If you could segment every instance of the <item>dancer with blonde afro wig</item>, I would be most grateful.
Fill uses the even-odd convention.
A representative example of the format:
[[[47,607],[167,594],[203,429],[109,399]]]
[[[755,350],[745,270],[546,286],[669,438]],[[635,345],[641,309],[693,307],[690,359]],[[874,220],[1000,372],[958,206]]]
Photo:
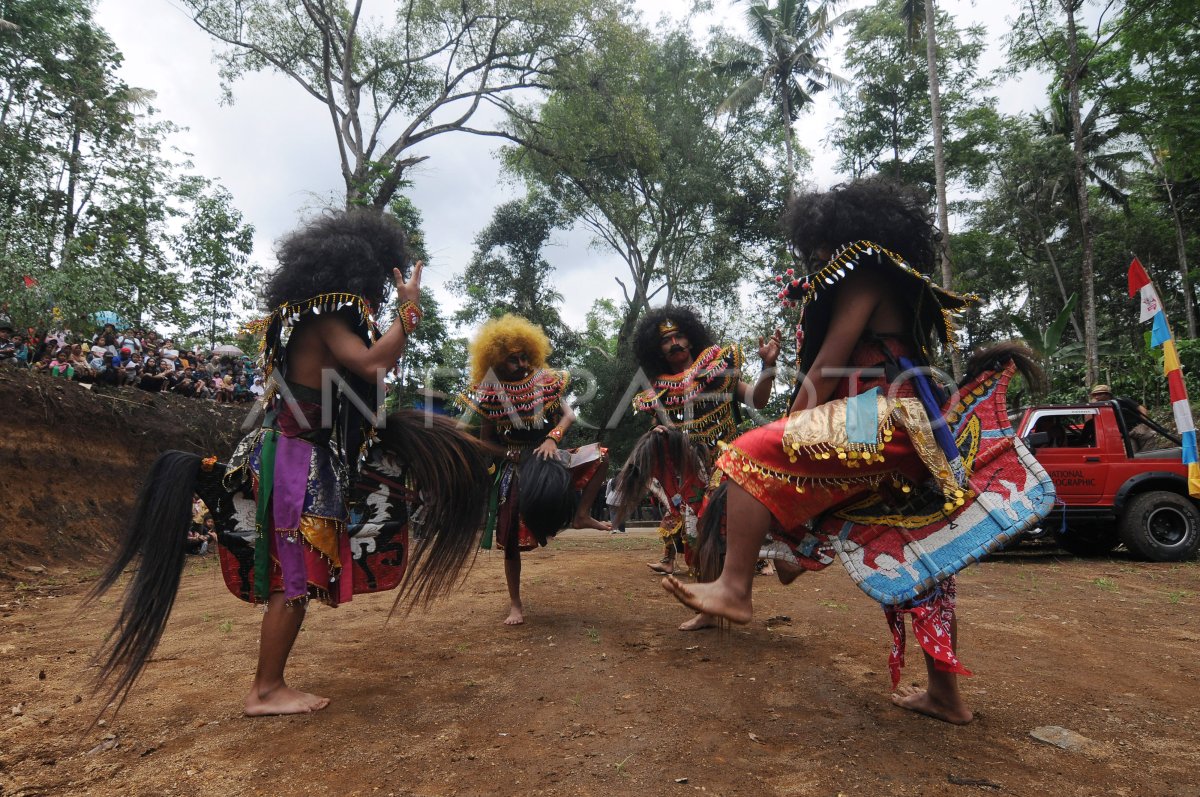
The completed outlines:
[[[569,374],[545,366],[552,348],[544,331],[521,316],[510,314],[485,322],[469,346],[472,385],[458,399],[468,418],[478,420],[480,439],[501,446],[505,451],[497,464],[482,547],[490,547],[492,539],[504,550],[506,579],[510,603],[505,625],[521,625],[525,619],[520,593],[521,552],[543,546],[563,527],[610,530],[609,524],[592,518],[589,511],[605,482],[608,452],[597,444],[574,449],[559,448],[576,417],[565,397]]]
[[[489,372],[516,351],[525,352],[530,368],[539,369],[544,367],[551,351],[550,341],[542,329],[521,316],[506,313],[503,317],[491,319],[482,326],[469,346],[472,385],[488,380]]]

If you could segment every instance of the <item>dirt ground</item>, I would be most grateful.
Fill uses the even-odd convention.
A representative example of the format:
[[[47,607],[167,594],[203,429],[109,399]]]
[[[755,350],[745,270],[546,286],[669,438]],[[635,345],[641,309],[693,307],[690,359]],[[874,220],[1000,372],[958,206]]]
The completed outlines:
[[[253,669],[259,613],[225,591],[214,557],[192,558],[163,643],[122,712],[87,731],[98,705],[89,697],[89,659],[114,615],[116,595],[81,611],[79,599],[97,571],[57,566],[0,589],[0,789],[2,795],[496,795],[971,795],[1200,795],[1200,660],[1200,565],[1076,559],[1047,548],[1003,554],[960,575],[961,656],[976,675],[963,685],[978,718],[970,727],[953,727],[904,712],[888,704],[887,633],[878,609],[833,567],[784,587],[767,575],[756,580],[756,617],[730,633],[675,631],[687,613],[667,597],[643,562],[657,557],[652,536],[572,532],[525,558],[526,625],[503,627],[506,604],[501,556],[483,552],[460,591],[430,610],[385,623],[390,595],[361,596],[337,610],[314,607],[297,644],[289,676],[294,684],[334,699],[328,710],[309,716],[250,720],[239,716],[240,702]],[[1038,726],[1062,726],[1090,740],[1074,751],[1030,738]],[[906,683],[924,679],[919,657],[911,654]]]
[[[960,575],[961,657],[977,675],[962,682],[977,722],[955,728],[892,707],[886,662],[890,638],[879,611],[836,566],[785,587],[769,576],[756,579],[755,620],[728,633],[676,631],[689,614],[667,597],[643,562],[658,558],[658,541],[647,533],[569,532],[525,560],[526,625],[507,628],[502,558],[483,552],[459,592],[429,610],[386,622],[392,595],[361,596],[337,610],[313,607],[288,670],[292,684],[333,698],[330,708],[313,716],[248,720],[239,710],[253,670],[260,614],[226,592],[214,557],[191,559],[164,640],[122,712],[94,727],[90,659],[115,617],[118,594],[81,609],[149,462],[164,448],[227,454],[243,413],[204,402],[125,389],[101,393],[57,380],[0,372],[0,790],[0,797],[47,795],[361,795],[911,795],[1200,796],[1200,564],[1145,564],[1122,558],[1082,560],[1040,547],[1000,555]],[[1040,726],[1060,726],[1086,738],[1070,750],[1030,738]],[[911,650],[906,682],[923,682],[921,655]]]

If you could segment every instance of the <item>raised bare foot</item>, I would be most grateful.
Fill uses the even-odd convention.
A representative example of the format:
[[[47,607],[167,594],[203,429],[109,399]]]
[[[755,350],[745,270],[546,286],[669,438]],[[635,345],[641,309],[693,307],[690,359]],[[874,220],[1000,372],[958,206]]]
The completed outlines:
[[[785,585],[789,584],[804,573],[804,568],[794,563],[783,560],[778,560],[775,564],[775,568],[776,574],[780,583]]]
[[[578,529],[593,529],[597,530],[610,531],[612,527],[611,523],[593,518],[589,515],[575,517],[571,524],[571,528]]]
[[[651,570],[661,575],[672,575],[674,572],[674,565],[673,561],[665,561],[667,562],[646,563]]]
[[[510,607],[510,611],[504,622],[505,625],[513,626],[523,624],[524,622],[523,607],[519,604],[515,604]]]
[[[702,613],[700,613],[691,619],[681,624],[678,629],[682,631],[692,631],[703,630],[717,627],[718,623],[715,617]]]
[[[696,612],[726,619],[738,624],[748,623],[752,617],[752,603],[748,594],[740,595],[730,590],[719,581],[699,584],[685,584],[673,576],[668,576],[662,580],[662,586],[680,602]]]
[[[330,699],[300,691],[284,685],[264,693],[253,686],[244,703],[244,715],[249,716],[265,716],[310,713],[321,710],[329,705]]]
[[[901,686],[891,696],[892,702],[899,707],[956,725],[965,725],[973,721],[973,714],[961,700],[949,705],[937,700],[926,690],[911,686]]]

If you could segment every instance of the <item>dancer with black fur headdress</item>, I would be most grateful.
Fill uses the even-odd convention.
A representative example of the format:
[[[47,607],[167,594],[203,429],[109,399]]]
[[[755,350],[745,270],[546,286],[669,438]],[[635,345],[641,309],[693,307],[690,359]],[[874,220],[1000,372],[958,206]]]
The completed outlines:
[[[687,584],[669,575],[662,585],[689,608],[743,624],[751,619],[754,564],[767,537],[790,567],[777,560],[782,581],[840,560],[861,588],[882,603],[894,637],[890,665],[895,705],[953,723],[968,723],[973,717],[958,688],[957,674],[970,674],[958,660],[954,573],[1037,523],[1053,507],[1053,487],[1045,473],[1013,433],[1004,410],[1005,389],[1016,363],[1031,380],[1041,375],[1022,347],[1004,343],[972,358],[960,393],[947,397],[929,377],[932,346],[954,346],[952,319],[975,299],[945,291],[925,276],[935,263],[937,238],[922,193],[880,177],[793,198],[785,217],[795,249],[813,271],[806,276],[784,274],[779,299],[802,310],[798,333],[801,373],[789,416],[736,438],[715,463],[724,483],[712,502],[726,507],[727,543],[721,575],[711,583]],[[904,650],[905,615],[909,615],[927,663],[928,689],[898,688]]]
[[[676,571],[677,553],[692,565],[690,552],[696,547],[695,528],[719,445],[734,438],[742,404],[761,410],[769,398],[780,347],[780,333],[777,329],[769,339],[759,339],[758,355],[763,367],[753,386],[740,380],[744,357],[737,344],[719,345],[694,311],[688,307],[670,306],[647,311],[640,319],[634,334],[635,356],[651,387],[634,396],[633,409],[653,416],[656,426],[639,440],[617,479],[624,499],[616,511],[621,518],[634,508],[649,489],[663,509],[659,532],[665,544],[662,560],[646,564],[654,571],[668,576]],[[680,625],[680,630],[697,630],[715,626],[713,618],[700,614]]]
[[[484,546],[490,547],[492,536],[503,551],[510,606],[504,624],[517,626],[525,621],[520,591],[521,553],[544,545],[563,527],[611,530],[611,524],[593,518],[589,512],[606,480],[607,452],[596,443],[576,449],[559,448],[576,417],[565,396],[570,374],[546,367],[551,348],[544,330],[522,317],[510,313],[485,323],[470,344],[471,387],[457,399],[472,420],[478,420],[481,440],[503,446],[504,452],[495,468]]]
[[[262,359],[270,392],[263,398],[264,424],[242,441],[228,466],[218,465],[216,458],[176,451],[159,456],[142,488],[131,525],[115,559],[91,595],[105,592],[136,557],[141,562],[127,589],[124,607],[102,653],[101,684],[116,680],[108,700],[125,699],[163,633],[181,577],[193,493],[199,493],[218,520],[222,572],[231,591],[243,600],[265,604],[257,669],[243,709],[250,716],[314,712],[328,706],[329,699],[288,686],[283,674],[310,599],[336,606],[359,594],[404,585],[399,596],[426,602],[448,590],[475,554],[486,491],[486,449],[446,419],[428,419],[413,410],[394,413],[376,430],[371,408],[378,406],[383,375],[395,366],[422,315],[419,303],[422,264],[418,261],[407,276],[409,256],[404,229],[389,216],[358,209],[324,215],[283,239],[278,250],[279,266],[262,292],[272,314],[252,328],[262,334]],[[372,498],[367,544],[352,544],[348,501],[352,485],[363,506]],[[394,284],[399,312],[387,330],[380,335],[374,320]],[[422,532],[410,550],[408,543],[408,508],[424,496]],[[254,527],[239,529],[234,504],[242,494],[252,495]]]

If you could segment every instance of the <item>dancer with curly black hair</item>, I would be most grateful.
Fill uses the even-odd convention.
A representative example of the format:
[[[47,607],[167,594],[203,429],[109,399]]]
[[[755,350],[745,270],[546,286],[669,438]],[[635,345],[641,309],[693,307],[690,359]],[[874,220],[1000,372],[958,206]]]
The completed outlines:
[[[664,515],[658,531],[665,544],[661,561],[646,564],[654,571],[668,576],[676,571],[676,558],[680,552],[695,569],[690,552],[696,547],[695,526],[719,445],[734,438],[741,403],[760,410],[769,398],[780,346],[780,331],[767,340],[760,338],[758,354],[763,367],[753,387],[740,379],[744,359],[739,345],[715,345],[713,336],[691,308],[670,306],[647,311],[640,319],[634,333],[634,355],[652,387],[634,396],[634,410],[652,415],[657,425],[636,444],[617,481],[623,497],[616,514],[623,518],[649,489],[661,506]],[[715,626],[715,619],[702,613],[680,625],[680,630],[691,631]]]
[[[576,449],[559,448],[576,417],[566,397],[570,374],[546,367],[552,347],[543,329],[519,315],[507,314],[484,323],[470,344],[471,386],[457,398],[471,421],[478,420],[481,440],[502,446],[504,450],[496,466],[483,545],[489,548],[493,534],[497,546],[503,549],[509,608],[504,625],[524,624],[525,616],[520,590],[521,553],[545,545],[563,526],[609,531],[612,525],[594,518],[589,513],[605,481],[608,466],[606,449],[594,444]],[[583,495],[576,501],[576,490]]]
[[[199,493],[219,522],[223,574],[230,591],[246,601],[265,604],[257,669],[242,709],[249,716],[307,713],[325,708],[329,699],[288,686],[283,674],[310,599],[337,606],[357,594],[404,586],[399,596],[428,601],[448,590],[475,552],[486,493],[485,449],[446,419],[431,421],[413,410],[394,413],[376,430],[372,409],[377,406],[384,374],[395,366],[422,315],[419,303],[422,263],[417,261],[408,277],[409,254],[405,232],[394,218],[363,209],[326,214],[286,237],[278,248],[279,265],[263,291],[272,313],[251,327],[263,335],[262,358],[268,389],[263,426],[244,438],[226,467],[192,453],[166,452],[152,466],[118,555],[93,592],[93,598],[108,589],[135,557],[141,559],[117,624],[106,643],[100,681],[116,680],[108,700],[124,700],[162,635],[181,577],[185,536],[178,526],[189,522],[192,494]],[[371,495],[370,546],[351,545],[348,489],[363,507]],[[255,501],[255,528],[238,529],[233,504],[242,493]],[[408,507],[422,494],[424,533],[408,548]],[[394,286],[397,295],[398,315],[381,335],[374,320]]]
[[[670,575],[662,585],[687,607],[742,624],[751,619],[754,564],[769,533],[778,552],[781,581],[840,560],[862,588],[882,603],[894,637],[890,665],[895,705],[953,723],[969,723],[973,715],[958,689],[957,674],[970,674],[958,660],[954,573],[1040,520],[1052,505],[1053,487],[1033,458],[1012,435],[1002,402],[1011,366],[997,366],[998,361],[1017,361],[1036,373],[1024,349],[1004,344],[971,361],[971,381],[956,402],[948,400],[928,377],[932,346],[954,344],[952,317],[976,298],[947,292],[922,273],[933,265],[936,237],[922,192],[879,177],[793,198],[784,218],[795,250],[813,270],[806,276],[781,274],[779,299],[802,310],[797,332],[801,374],[787,417],[737,437],[715,463],[724,481],[709,506],[723,505],[727,522],[726,556],[719,577],[711,583],[687,584]],[[904,615],[909,614],[928,666],[928,689],[898,688],[904,652]]]

